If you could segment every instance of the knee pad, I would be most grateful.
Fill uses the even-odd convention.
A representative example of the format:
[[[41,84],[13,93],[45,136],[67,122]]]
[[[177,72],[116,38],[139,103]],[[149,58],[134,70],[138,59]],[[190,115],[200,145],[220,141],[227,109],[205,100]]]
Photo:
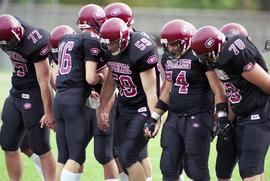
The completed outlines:
[[[5,139],[4,141],[3,137],[0,141],[1,146],[2,150],[7,151],[14,151],[18,150],[19,147],[17,143],[15,142],[11,142]]]
[[[104,149],[105,150],[99,150],[95,148],[94,151],[94,155],[96,159],[100,164],[104,165],[108,163],[114,158],[113,155],[112,150],[108,152],[108,151]]]
[[[188,177],[195,181],[209,181],[210,179],[209,171],[207,165],[207,164],[204,166],[197,161],[193,160],[187,160],[187,158],[184,162],[185,168],[186,173]]]
[[[242,154],[243,158],[240,158],[239,163],[239,170],[241,178],[245,178],[250,177],[261,174],[264,172],[263,165],[264,167],[264,160],[260,160],[256,159],[256,154],[254,153],[253,155],[251,152],[248,154],[247,155],[244,151],[244,155],[245,155],[244,157],[242,152]]]
[[[128,150],[123,149],[125,150],[120,150],[119,155],[119,161],[123,168],[124,169],[126,169],[138,161],[137,158],[130,156],[128,152],[126,151]]]
[[[81,165],[85,162],[86,156],[85,149],[83,152],[82,150],[76,151],[74,149],[73,153],[70,153],[69,159],[73,160],[80,164]]]
[[[141,161],[148,157],[148,145],[146,145],[140,153],[138,159],[140,161]]]
[[[166,147],[164,147],[162,153],[160,162],[160,166],[161,172],[163,176],[163,180],[169,181],[172,180],[177,180],[179,178],[180,172],[178,165],[181,163],[176,164],[173,160],[172,156]]]
[[[69,158],[69,154],[67,153],[67,149],[65,153],[62,153],[58,152],[58,156],[57,161],[62,164],[66,164],[66,163]]]
[[[46,141],[42,142],[31,141],[31,147],[34,153],[40,156],[41,155],[45,154],[46,153],[51,150],[51,148],[50,143]]]
[[[2,150],[7,151],[14,151],[18,150],[20,144],[20,140],[23,135],[24,131],[18,132],[15,134],[11,136],[5,132],[4,134],[4,130],[1,130],[0,139],[0,143]]]
[[[46,153],[51,150],[50,141],[50,132],[49,128],[44,128],[40,129],[38,125],[31,127],[28,131],[29,137],[30,147],[33,151],[36,154],[40,156],[41,155]]]

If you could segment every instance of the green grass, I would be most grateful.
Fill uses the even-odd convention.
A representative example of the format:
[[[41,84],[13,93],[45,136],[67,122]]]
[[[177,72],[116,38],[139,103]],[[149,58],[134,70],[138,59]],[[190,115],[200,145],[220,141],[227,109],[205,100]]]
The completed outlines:
[[[84,173],[81,180],[84,181],[99,181],[103,180],[103,173],[102,166],[98,164],[94,157],[93,152],[93,139],[87,149],[87,159],[85,165]],[[159,167],[159,163],[161,151],[160,144],[160,134],[156,138],[151,140],[149,144],[149,154],[152,162],[153,168],[153,181],[161,180],[161,175]],[[40,180],[40,179],[31,160],[22,154],[24,168],[23,181],[36,181]],[[0,75],[0,82],[1,86],[0,91],[0,107],[2,111],[3,102],[8,94],[10,84],[10,80],[9,73],[1,72]],[[217,180],[215,176],[215,160],[216,156],[215,145],[214,141],[211,146],[211,151],[209,161],[209,167],[212,180]],[[1,149],[0,154],[0,181],[4,181],[8,180],[7,174],[5,166],[4,155],[3,151]],[[270,180],[270,150],[268,152],[265,164],[265,170],[266,180]],[[51,141],[54,154],[57,155],[56,145],[55,140],[55,133],[51,132]],[[238,168],[236,168],[233,175],[233,181],[240,181],[241,179],[238,172]]]

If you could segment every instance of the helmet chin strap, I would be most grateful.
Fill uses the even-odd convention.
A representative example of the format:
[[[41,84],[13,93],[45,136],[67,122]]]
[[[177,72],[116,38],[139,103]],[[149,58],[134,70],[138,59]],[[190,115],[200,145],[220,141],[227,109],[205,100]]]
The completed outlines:
[[[114,56],[120,55],[119,54],[121,53],[120,46],[117,51],[113,52],[110,53]]]

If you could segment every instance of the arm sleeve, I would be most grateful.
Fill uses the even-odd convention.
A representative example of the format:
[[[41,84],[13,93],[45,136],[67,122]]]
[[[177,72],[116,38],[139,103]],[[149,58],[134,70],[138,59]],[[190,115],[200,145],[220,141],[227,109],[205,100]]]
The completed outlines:
[[[152,49],[152,50],[148,52],[137,61],[135,65],[136,69],[136,71],[141,72],[142,72],[156,66],[158,61],[158,56],[155,50],[156,49]]]
[[[101,51],[99,42],[97,40],[86,38],[88,39],[84,39],[83,45],[83,49],[85,61],[94,61],[98,63],[101,56]]]

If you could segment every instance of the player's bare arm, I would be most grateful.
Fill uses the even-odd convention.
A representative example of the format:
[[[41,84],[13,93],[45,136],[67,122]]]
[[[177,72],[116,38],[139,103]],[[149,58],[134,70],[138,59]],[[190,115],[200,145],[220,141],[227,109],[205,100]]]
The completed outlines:
[[[152,114],[153,110],[154,112],[155,105],[158,99],[157,100],[156,85],[156,77],[155,68],[150,68],[152,69],[149,69],[140,73],[140,77],[142,82],[143,88],[147,98],[147,103],[149,108]],[[156,127],[154,132],[151,134],[155,134],[158,132],[160,124],[160,122],[158,123]]]
[[[98,64],[94,61],[86,61],[85,67],[86,71],[86,79],[89,84],[94,85],[98,84],[99,83],[103,82],[103,76],[99,74],[96,73],[97,65]]]
[[[41,119],[40,122],[42,128],[45,125],[50,127],[53,128],[55,122],[52,110],[52,95],[50,83],[51,75],[51,71],[48,59],[46,59],[35,63],[35,65],[36,73],[38,82],[40,87],[42,100],[43,101],[44,111],[44,115]]]
[[[114,94],[115,88],[115,82],[113,79],[111,71],[108,71],[108,73],[107,80],[106,78],[102,88],[100,98],[100,106],[97,110],[97,125],[99,129],[105,131],[108,129],[109,125],[108,123],[109,119],[109,113],[111,109],[112,105],[110,103]]]
[[[171,89],[172,85],[171,81],[165,80],[162,85],[162,87],[160,95],[159,100],[163,101],[164,103],[168,105],[169,101],[170,94],[169,93]],[[148,127],[146,127],[144,131],[145,131],[145,136],[150,138],[155,136],[158,132],[161,122],[161,119],[158,119],[158,121],[156,127],[157,127],[153,133],[150,131]],[[153,112],[157,113],[158,115],[162,116],[166,111],[162,110],[164,109],[160,109],[156,107],[155,107]]]

